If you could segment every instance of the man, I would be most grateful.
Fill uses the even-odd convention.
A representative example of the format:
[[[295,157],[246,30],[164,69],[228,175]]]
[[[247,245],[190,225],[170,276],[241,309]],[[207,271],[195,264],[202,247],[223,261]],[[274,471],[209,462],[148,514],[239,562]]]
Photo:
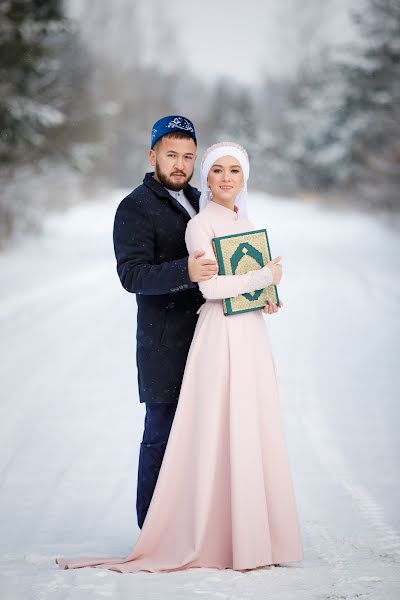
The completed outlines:
[[[190,185],[196,157],[197,141],[193,123],[183,116],[173,115],[160,118],[153,127],[149,160],[155,171],[146,173],[143,183],[122,200],[116,211],[113,236],[118,275],[124,288],[137,296],[137,344],[136,355],[138,374],[139,397],[146,405],[143,439],[140,447],[136,504],[138,525],[142,527],[155,487],[177,405],[187,356],[198,317],[197,311],[204,301],[196,282],[208,279],[217,273],[216,261],[200,258],[205,253],[199,250],[189,257],[185,243],[186,223],[198,212],[200,192]]]

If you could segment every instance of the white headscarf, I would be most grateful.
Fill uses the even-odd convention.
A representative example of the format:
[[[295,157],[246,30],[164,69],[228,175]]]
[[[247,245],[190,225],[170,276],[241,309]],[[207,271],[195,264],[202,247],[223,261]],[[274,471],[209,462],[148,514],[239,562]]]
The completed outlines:
[[[217,159],[223,156],[232,156],[238,160],[243,171],[244,183],[242,190],[235,199],[235,203],[239,210],[239,217],[248,217],[247,210],[247,182],[249,175],[249,160],[246,150],[241,146],[233,142],[221,142],[213,145],[206,150],[203,157],[201,165],[201,184],[200,188],[201,194],[199,202],[199,212],[205,207],[211,199],[212,195],[207,183],[207,178],[211,167]]]

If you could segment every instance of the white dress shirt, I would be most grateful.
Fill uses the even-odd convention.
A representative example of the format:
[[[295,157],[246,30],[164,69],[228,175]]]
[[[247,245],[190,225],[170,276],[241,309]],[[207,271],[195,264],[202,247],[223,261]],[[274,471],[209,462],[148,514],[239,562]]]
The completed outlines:
[[[185,208],[191,217],[193,217],[197,214],[195,210],[185,195],[183,191],[183,190],[178,191],[174,191],[167,188],[166,188],[169,193]]]

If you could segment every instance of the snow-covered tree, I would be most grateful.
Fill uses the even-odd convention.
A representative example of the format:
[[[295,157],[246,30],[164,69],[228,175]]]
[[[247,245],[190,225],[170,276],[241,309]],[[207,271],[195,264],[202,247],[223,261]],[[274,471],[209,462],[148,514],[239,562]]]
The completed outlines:
[[[358,187],[359,191],[370,199],[379,199],[382,204],[398,202],[400,179],[399,175],[400,157],[400,4],[395,0],[364,0],[362,9],[352,15],[359,33],[359,38],[336,53],[329,52],[321,53],[318,61],[300,70],[294,94],[293,107],[288,116],[293,132],[293,141],[288,154],[295,165],[300,185],[322,186],[343,185]]]
[[[391,204],[395,201],[400,202],[400,20],[400,3],[396,0],[364,0],[363,9],[353,15],[360,33],[360,41],[346,57],[340,67],[347,85],[342,110],[342,128],[350,128],[352,139],[351,147],[353,168],[352,175],[358,185],[360,183],[376,190],[375,196]]]
[[[287,156],[294,166],[299,186],[327,186],[347,180],[352,164],[352,128],[343,126],[344,114],[344,102],[348,92],[347,85],[342,73],[326,49],[312,64],[300,69],[295,83],[292,88],[291,105],[287,113],[287,121],[291,134],[287,146]]]
[[[257,130],[253,99],[252,100],[251,92],[233,81],[225,79],[221,79],[216,85],[213,95],[209,112],[210,130],[214,138],[213,143],[217,140],[224,139],[230,139],[243,145],[250,153],[257,143]]]
[[[47,133],[52,127],[60,125],[64,120],[64,114],[57,106],[51,90],[57,76],[57,62],[48,42],[65,28],[61,0],[2,0],[0,6],[0,163],[11,163],[23,157],[28,159],[45,144]]]

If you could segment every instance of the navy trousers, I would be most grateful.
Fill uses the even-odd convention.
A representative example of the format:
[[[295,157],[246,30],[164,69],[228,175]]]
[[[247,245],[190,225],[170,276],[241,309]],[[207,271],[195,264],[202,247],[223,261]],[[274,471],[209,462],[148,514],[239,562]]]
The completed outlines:
[[[143,438],[140,447],[138,467],[137,494],[136,508],[137,512],[137,520],[139,528],[142,528],[153,494],[156,484],[176,409],[178,403],[146,403],[146,409]]]

